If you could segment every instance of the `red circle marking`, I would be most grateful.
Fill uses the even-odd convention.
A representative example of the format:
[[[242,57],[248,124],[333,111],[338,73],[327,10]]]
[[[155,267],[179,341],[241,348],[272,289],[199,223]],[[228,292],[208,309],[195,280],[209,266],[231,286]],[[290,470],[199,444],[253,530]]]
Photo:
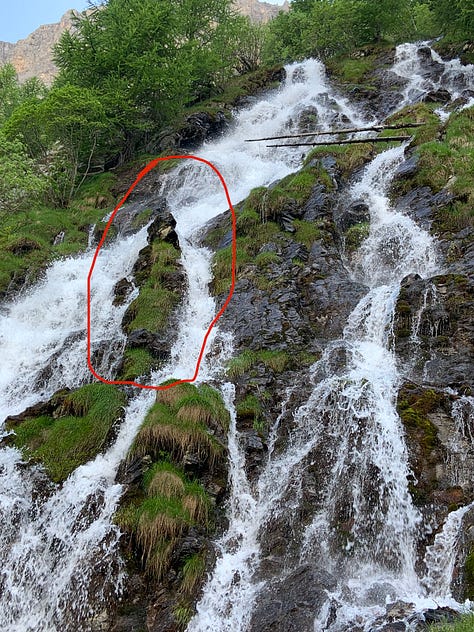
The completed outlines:
[[[211,331],[222,315],[230,302],[235,288],[236,252],[236,217],[225,180],[217,168],[210,162],[202,158],[192,155],[174,155],[170,156],[157,158],[149,162],[139,173],[136,179],[113,211],[107,223],[94,255],[87,279],[87,362],[89,370],[99,380],[107,384],[130,385],[149,390],[165,390],[180,384],[194,382],[197,378],[207,342]],[[230,291],[223,305],[210,324],[205,334],[196,365],[193,377],[175,381],[166,385],[157,386],[141,384],[133,381],[119,380],[109,380],[99,375],[92,366],[91,357],[91,279],[100,250],[103,245],[110,227],[118,211],[133,191],[135,187],[146,174],[156,167],[159,162],[175,159],[195,160],[209,166],[217,175],[223,187],[232,217],[232,263]]]

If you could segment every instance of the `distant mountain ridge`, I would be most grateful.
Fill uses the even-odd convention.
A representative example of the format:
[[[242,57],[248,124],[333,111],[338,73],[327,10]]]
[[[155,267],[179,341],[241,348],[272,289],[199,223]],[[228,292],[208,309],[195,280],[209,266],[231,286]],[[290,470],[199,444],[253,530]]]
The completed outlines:
[[[10,62],[15,67],[20,81],[22,82],[34,76],[38,77],[48,85],[52,82],[58,70],[52,60],[52,48],[59,40],[63,32],[72,27],[72,16],[79,13],[72,9],[64,14],[59,22],[41,26],[27,37],[14,43],[0,41],[0,66]],[[257,0],[234,0],[235,5],[239,12],[250,17],[253,22],[266,22],[277,15],[279,11],[285,11],[289,10],[288,0],[281,6],[275,5]]]

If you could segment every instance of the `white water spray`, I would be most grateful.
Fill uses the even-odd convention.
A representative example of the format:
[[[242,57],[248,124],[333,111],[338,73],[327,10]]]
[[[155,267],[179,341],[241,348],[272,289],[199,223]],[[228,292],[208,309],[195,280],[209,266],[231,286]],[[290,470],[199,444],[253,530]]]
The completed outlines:
[[[4,484],[0,510],[6,519],[1,525],[3,542],[9,545],[2,560],[2,589],[4,606],[0,612],[0,626],[10,632],[52,632],[72,630],[106,606],[107,600],[120,586],[122,572],[117,557],[118,532],[111,522],[123,489],[114,483],[116,471],[154,398],[151,392],[137,395],[129,404],[117,440],[107,453],[77,469],[60,489],[53,490],[46,499],[34,498],[33,471],[23,467],[19,453],[9,447],[2,450],[0,475]],[[79,385],[90,378],[85,363],[85,279],[92,258],[90,253],[56,263],[48,270],[46,280],[7,308],[0,322],[0,333],[7,346],[0,382],[3,396],[2,416],[18,413],[27,406],[47,398],[59,387]],[[325,81],[323,67],[318,61],[289,66],[287,84],[238,116],[232,133],[222,140],[205,145],[200,155],[213,162],[225,177],[234,201],[244,199],[253,187],[267,184],[290,173],[300,156],[293,150],[280,153],[277,160],[271,150],[243,142],[248,137],[277,134],[296,125],[299,114],[308,106],[316,108],[321,117],[321,124],[329,124],[350,113],[347,103],[332,93]],[[182,312],[170,363],[151,378],[157,383],[169,377],[186,378],[192,376],[204,334],[215,313],[215,304],[208,292],[211,253],[196,244],[199,231],[206,221],[227,208],[220,183],[208,167],[186,163],[169,175],[163,189],[175,217],[189,289]],[[94,274],[92,303],[94,343],[111,339],[114,343],[123,341],[120,325],[126,305],[116,309],[112,304],[114,283],[130,273],[139,251],[145,244],[145,229],[137,235],[121,240],[101,252]],[[216,331],[209,341],[214,347],[211,362],[205,354],[199,380],[216,378],[225,357],[230,353],[230,339]],[[329,95],[338,106],[331,111],[325,106]],[[97,586],[94,578],[102,573],[101,585]]]

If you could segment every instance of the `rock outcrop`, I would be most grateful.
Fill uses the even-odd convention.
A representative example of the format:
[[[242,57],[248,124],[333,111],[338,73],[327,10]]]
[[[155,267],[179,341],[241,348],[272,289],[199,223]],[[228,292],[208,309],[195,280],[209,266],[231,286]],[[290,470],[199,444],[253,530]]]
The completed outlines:
[[[35,76],[42,80],[46,85],[50,85],[57,73],[57,69],[52,59],[52,48],[59,40],[63,32],[73,27],[73,16],[79,12],[72,10],[68,10],[57,23],[42,25],[26,38],[20,40],[14,44],[0,41],[0,64],[11,63],[14,67],[21,82]]]

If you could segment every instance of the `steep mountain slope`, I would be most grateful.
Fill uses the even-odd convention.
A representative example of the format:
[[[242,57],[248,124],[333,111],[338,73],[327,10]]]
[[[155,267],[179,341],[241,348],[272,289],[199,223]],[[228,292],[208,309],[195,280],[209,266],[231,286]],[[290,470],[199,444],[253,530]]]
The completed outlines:
[[[204,383],[151,395],[94,383],[75,388],[90,378],[84,363],[83,303],[88,254],[53,264],[43,283],[5,308],[1,323],[5,343],[2,385],[9,431],[0,454],[4,487],[2,537],[10,545],[0,551],[6,601],[2,628],[57,630],[180,632],[276,632],[425,630],[427,621],[453,616],[463,599],[474,595],[473,361],[471,310],[473,296],[472,161],[474,68],[442,61],[428,46],[409,45],[365,53],[357,87],[333,67],[334,84],[316,59],[288,66],[282,88],[248,101],[226,133],[195,151],[219,166],[237,203],[237,285],[199,377]],[[206,168],[184,163],[167,173],[153,172],[127,209],[116,241],[104,249],[94,299],[93,361],[110,374],[156,381],[190,375],[207,324],[228,293],[231,281],[231,220]],[[302,148],[271,148],[245,139],[360,125],[374,120],[394,123],[409,137],[401,144],[370,143],[317,148],[302,159]],[[24,466],[17,448],[34,463],[43,463],[45,470]],[[402,128],[409,122],[423,122],[420,128]]]

